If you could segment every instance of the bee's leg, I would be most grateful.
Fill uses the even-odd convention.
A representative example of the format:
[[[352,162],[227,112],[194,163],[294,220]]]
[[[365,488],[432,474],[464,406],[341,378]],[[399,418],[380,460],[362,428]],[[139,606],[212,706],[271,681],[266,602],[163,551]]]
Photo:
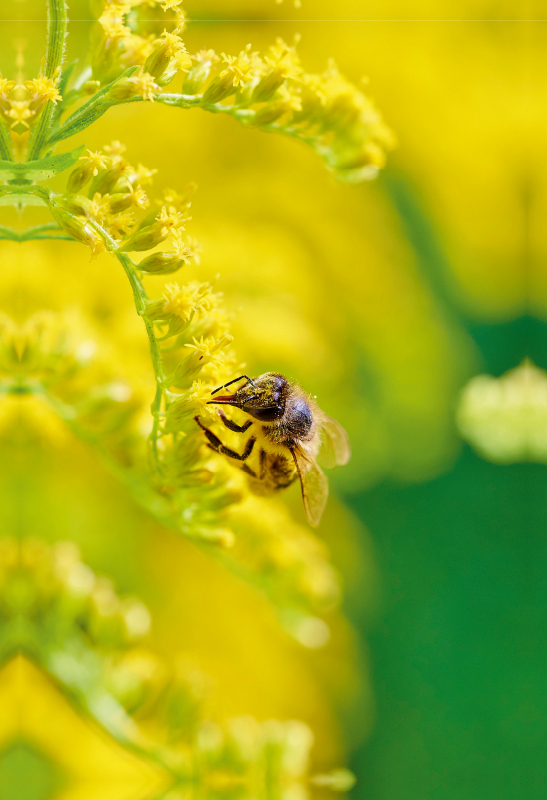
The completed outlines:
[[[247,474],[256,479],[257,477],[256,473],[246,464],[243,464],[242,468],[241,469]]]
[[[204,432],[212,449],[219,453],[236,460],[244,461],[248,458],[252,451],[256,441],[256,437],[250,437],[246,444],[243,452],[241,455],[222,444],[221,440],[210,430],[202,424],[198,417],[193,418]]]
[[[264,479],[266,472],[266,453],[264,449],[261,449],[259,456],[259,479],[262,480]]]
[[[223,411],[220,408],[218,411],[218,415],[225,426],[230,430],[241,433],[247,431],[249,427],[253,424],[253,420],[248,420],[241,426],[232,421],[228,419]]]

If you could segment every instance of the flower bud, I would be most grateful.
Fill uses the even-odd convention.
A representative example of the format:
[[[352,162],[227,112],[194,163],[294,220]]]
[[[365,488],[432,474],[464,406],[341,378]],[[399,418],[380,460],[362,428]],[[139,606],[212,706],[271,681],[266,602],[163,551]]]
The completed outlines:
[[[284,102],[280,102],[265,106],[256,111],[254,116],[245,121],[248,126],[267,125],[273,123],[287,111],[289,110],[287,104]]]
[[[94,164],[88,162],[83,165],[75,168],[71,173],[68,179],[67,186],[67,193],[76,193],[92,178],[94,173]]]
[[[113,100],[117,102],[122,102],[131,98],[137,93],[135,82],[129,77],[125,77],[115,82],[106,95],[105,100]]]
[[[91,196],[98,192],[102,195],[109,193],[119,180],[125,168],[126,164],[121,158],[119,162],[109,169],[103,170],[98,173],[91,186],[90,192]]]
[[[264,76],[256,86],[253,92],[252,99],[252,103],[265,102],[271,99],[284,82],[285,79],[283,73],[277,70],[275,70]]]
[[[217,103],[234,93],[233,81],[233,77],[231,74],[227,74],[223,77],[217,76],[211,83],[205,92],[202,99],[201,104],[205,105]]]
[[[99,80],[89,80],[84,83],[82,87],[82,92],[87,95],[92,95],[99,90],[101,85]]]
[[[143,67],[144,71],[152,75],[157,80],[161,78],[169,67],[171,59],[169,55],[165,52],[165,48],[162,46],[152,52],[145,62]]]
[[[159,274],[167,274],[175,272],[183,266],[184,262],[176,252],[158,252],[146,257],[138,264],[138,268],[143,272]]]
[[[167,234],[162,233],[161,227],[155,224],[145,227],[138,231],[129,238],[130,239],[118,248],[122,252],[129,252],[149,250],[157,246],[167,238]]]
[[[83,195],[72,194],[66,196],[62,201],[65,209],[71,214],[82,216],[88,216],[91,208],[91,200]]]
[[[143,67],[144,71],[153,76],[160,85],[166,85],[174,76],[177,70],[186,70],[190,68],[191,64],[190,56],[186,52],[185,48],[178,34],[177,29],[171,33],[165,31],[160,39],[155,42],[157,46],[151,54],[147,58]]]
[[[159,87],[163,87],[167,85],[174,79],[180,69],[176,66],[171,66],[159,77],[155,78],[156,83]]]
[[[89,246],[94,257],[106,249],[104,241],[94,228],[90,225],[88,221],[77,216],[74,216],[57,206],[51,208],[51,213],[62,229],[75,239]]]
[[[182,94],[191,95],[199,94],[208,79],[211,69],[212,64],[209,60],[203,63],[199,63],[189,71],[183,83],[182,90]]]
[[[117,192],[110,195],[109,201],[111,213],[116,214],[126,210],[133,205],[133,195],[131,191],[126,192]]]
[[[165,417],[164,427],[165,433],[171,433],[183,429],[188,422],[195,416],[198,410],[187,394],[183,394],[170,404]]]

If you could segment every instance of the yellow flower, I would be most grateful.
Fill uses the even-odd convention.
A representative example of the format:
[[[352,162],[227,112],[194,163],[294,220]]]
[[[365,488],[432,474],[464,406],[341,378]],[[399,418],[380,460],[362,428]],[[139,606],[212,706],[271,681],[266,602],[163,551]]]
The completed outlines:
[[[125,22],[125,18],[131,9],[131,3],[127,2],[111,2],[105,9],[98,21],[103,28],[107,37],[113,39],[124,38],[130,31]]]
[[[285,79],[297,79],[302,75],[303,71],[297,54],[295,48],[288,45],[279,37],[273,46],[271,46],[264,57],[264,61],[271,70],[279,74]]]
[[[197,188],[197,184],[191,181],[185,188],[183,192],[179,192],[170,188],[166,188],[164,191],[164,197],[165,205],[170,213],[177,212],[184,213],[191,205],[190,199]]]
[[[116,237],[125,235],[131,232],[135,225],[135,218],[131,211],[127,210],[124,212],[108,216],[105,221],[105,226],[109,233]]]
[[[178,29],[171,32],[164,30],[160,38],[154,42],[154,48],[152,52],[145,62],[144,69],[163,85],[169,82],[174,76],[179,69],[188,70],[191,65],[191,59],[186,50],[186,48],[180,37]]]
[[[160,88],[155,82],[153,76],[145,72],[141,74],[128,79],[134,82],[135,90],[135,94],[139,94],[145,100],[149,100],[153,102],[154,99],[160,90]]]
[[[118,140],[113,140],[109,145],[105,145],[104,148],[105,152],[110,156],[111,162],[112,164],[116,164],[121,160],[123,155],[126,151],[126,146]]]
[[[181,5],[182,0],[160,0],[160,4],[163,10],[166,11],[176,9]]]
[[[191,56],[191,59],[195,61],[199,64],[214,64],[218,62],[220,58],[213,49],[206,49],[204,48],[199,51]]]
[[[13,120],[11,127],[14,128],[19,124],[23,125],[26,129],[30,127],[27,121],[29,119],[35,115],[35,111],[30,109],[28,100],[15,101],[15,100],[10,103],[10,109],[6,112],[6,116]]]
[[[52,101],[55,105],[58,100],[62,100],[62,95],[58,92],[57,85],[58,80],[61,70],[57,69],[54,78],[49,78],[41,74],[36,78],[25,82],[24,86],[30,96],[30,100],[31,108],[35,109],[42,105],[45,101]]]
[[[135,171],[137,177],[137,181],[142,185],[148,185],[152,183],[153,177],[157,172],[157,169],[149,169],[140,163],[139,163]]]
[[[73,170],[69,177],[67,184],[67,193],[78,193],[82,187],[93,177],[97,176],[99,170],[107,167],[111,161],[99,151],[94,152],[87,150],[85,155],[79,158],[81,163]]]
[[[202,313],[211,310],[214,304],[215,296],[211,294],[213,287],[208,282],[201,284],[193,282],[181,287],[175,283],[166,285],[164,293],[164,303],[162,309],[165,316],[177,316],[186,321],[196,313]]]
[[[192,343],[185,344],[184,347],[188,348],[194,351],[193,353],[201,360],[205,359],[210,360],[214,357],[217,351],[233,341],[233,337],[231,335],[227,335],[218,340],[213,337],[201,337],[198,339],[194,337]]]
[[[202,247],[196,239],[189,236],[186,242],[179,238],[175,238],[173,242],[173,247],[177,256],[184,264],[188,264],[192,259],[196,264],[200,265],[200,258],[199,254],[202,250]]]
[[[101,224],[104,219],[110,214],[110,197],[108,194],[102,195],[99,193],[95,193],[89,206],[88,213],[90,217],[91,217]]]
[[[176,235],[185,230],[185,222],[191,219],[190,217],[184,217],[180,212],[170,212],[164,205],[158,215],[157,214],[156,220],[159,226],[162,236],[165,237],[172,235],[176,236]]]
[[[16,85],[15,81],[11,81],[4,78],[0,75],[0,106],[5,110],[9,109],[10,95]]]
[[[130,65],[139,64],[143,64],[153,51],[153,43],[154,37],[145,37],[132,33],[127,33],[120,42],[122,49],[121,57],[124,63]]]
[[[237,87],[243,84],[257,75],[259,70],[260,64],[256,53],[250,53],[251,44],[247,44],[244,50],[240,52],[238,56],[233,56],[222,53],[222,59],[227,65],[220,73],[220,78],[230,77],[232,86]]]

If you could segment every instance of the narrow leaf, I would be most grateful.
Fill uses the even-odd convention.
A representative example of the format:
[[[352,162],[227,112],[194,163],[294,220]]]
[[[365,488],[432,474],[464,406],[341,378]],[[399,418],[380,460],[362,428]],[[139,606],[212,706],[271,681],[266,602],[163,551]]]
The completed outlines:
[[[0,160],[0,176],[2,180],[17,184],[27,182],[34,182],[46,180],[63,171],[73,166],[80,157],[85,149],[85,145],[82,145],[76,149],[66,153],[50,156],[39,160],[22,163],[18,163]]]
[[[96,120],[101,117],[110,106],[115,104],[117,101],[109,101],[104,99],[110,88],[123,78],[131,76],[138,68],[138,66],[132,66],[127,69],[117,78],[98,92],[85,104],[71,115],[61,127],[52,135],[48,141],[49,144],[71,137],[80,131],[86,128]],[[137,97],[138,101],[142,98]]]

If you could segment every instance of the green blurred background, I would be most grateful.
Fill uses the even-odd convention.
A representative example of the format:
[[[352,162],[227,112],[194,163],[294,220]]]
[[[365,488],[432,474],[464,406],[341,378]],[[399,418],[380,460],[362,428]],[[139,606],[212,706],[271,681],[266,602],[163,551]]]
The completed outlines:
[[[319,760],[330,764],[344,748],[359,779],[352,796],[366,800],[512,800],[544,797],[547,772],[542,752],[547,730],[544,628],[546,614],[545,467],[534,464],[497,465],[480,458],[457,436],[455,410],[461,388],[477,372],[499,376],[529,356],[538,367],[547,368],[547,272],[545,268],[545,29],[538,4],[418,2],[303,1],[301,9],[255,0],[186,3],[192,22],[185,36],[190,53],[204,46],[236,53],[248,42],[261,50],[279,36],[303,35],[299,49],[308,71],[320,71],[331,56],[350,79],[370,78],[369,90],[399,139],[386,169],[373,184],[339,185],[312,153],[295,142],[240,128],[233,120],[147,105],[118,107],[102,118],[85,141],[93,149],[116,137],[127,143],[129,158],[158,169],[157,186],[177,186],[194,179],[199,185],[192,230],[204,245],[203,265],[188,271],[205,278],[219,273],[228,308],[239,311],[234,326],[237,346],[251,373],[273,368],[299,380],[349,431],[355,454],[349,466],[330,475],[336,494],[321,530],[345,579],[344,611],[356,634],[337,621],[333,645],[311,659],[278,633],[265,602],[242,627],[235,623],[249,606],[249,589],[231,581],[186,545],[143,518],[74,444],[42,449],[24,491],[37,500],[28,527],[48,538],[75,538],[91,566],[110,573],[125,592],[137,590],[158,617],[157,647],[168,651],[175,629],[218,681],[218,708],[305,718],[318,729]],[[35,258],[58,285],[52,305],[80,304],[106,319],[125,291],[105,256],[89,266],[86,255],[58,244],[27,250],[25,269]],[[0,35],[4,74],[10,70],[14,38],[27,37],[28,75],[37,71],[45,26],[38,22],[5,24]],[[69,56],[84,48],[90,25],[86,5],[73,3]],[[4,12],[18,18],[34,3],[19,2]],[[351,654],[361,670],[360,683],[344,666]],[[296,491],[287,500],[299,520],[303,519]],[[168,573],[177,584],[170,594],[162,588]],[[176,579],[172,563],[185,564]],[[136,325],[126,337],[141,337]],[[373,704],[367,688],[370,668]],[[96,533],[113,529],[116,538]]]

